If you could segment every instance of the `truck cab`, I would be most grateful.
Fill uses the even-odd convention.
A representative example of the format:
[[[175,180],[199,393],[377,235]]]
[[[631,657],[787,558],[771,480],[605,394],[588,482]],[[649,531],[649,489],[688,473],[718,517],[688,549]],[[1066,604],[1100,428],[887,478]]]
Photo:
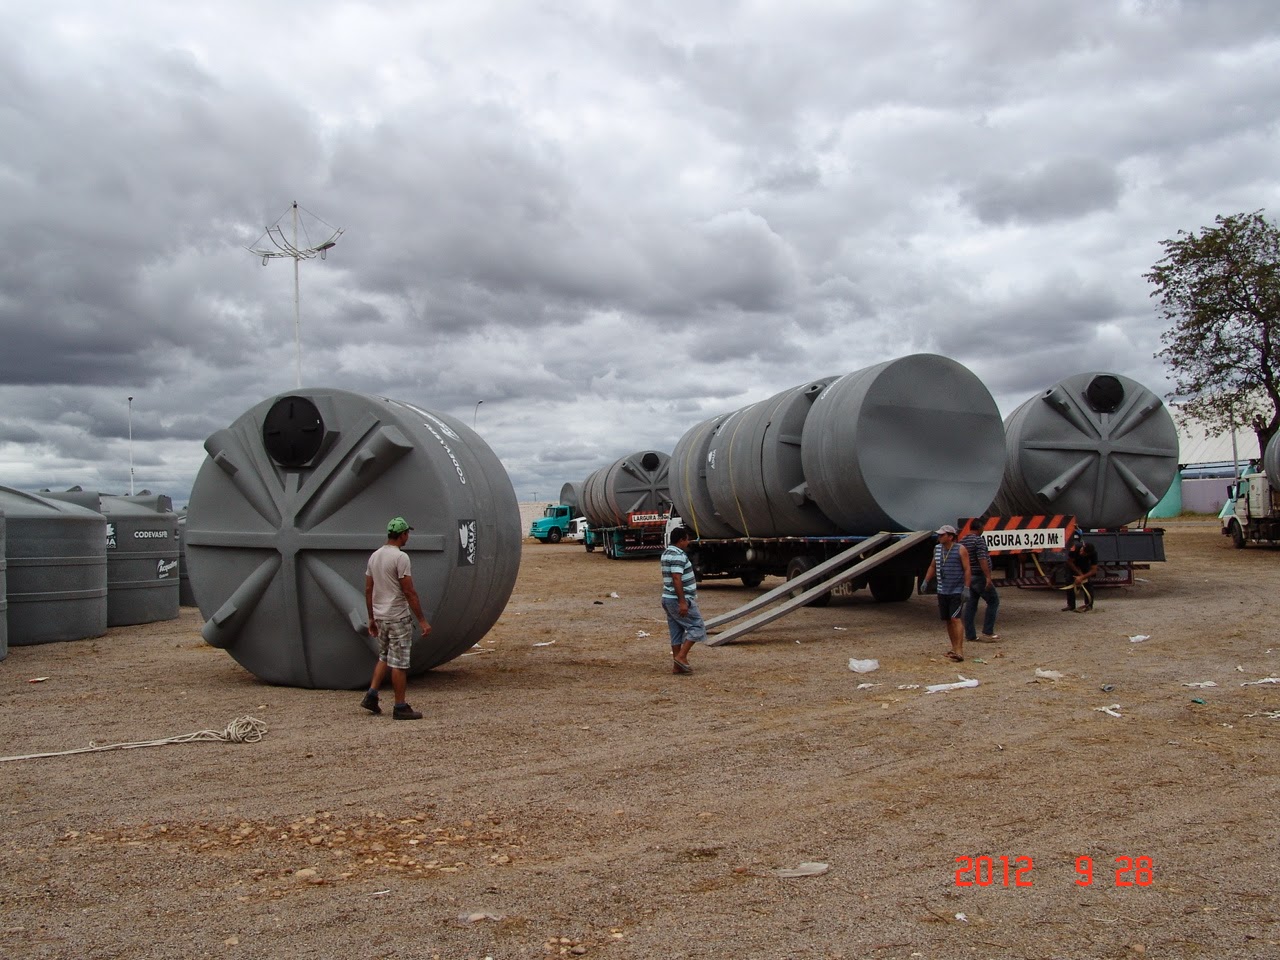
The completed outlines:
[[[564,504],[548,504],[543,511],[543,515],[532,522],[528,535],[543,543],[557,543],[569,536],[571,527],[575,520],[570,507]]]
[[[1242,548],[1251,542],[1280,542],[1280,495],[1271,487],[1266,473],[1248,473],[1228,486],[1228,498],[1220,515],[1222,524],[1222,534],[1231,538],[1235,547]]]

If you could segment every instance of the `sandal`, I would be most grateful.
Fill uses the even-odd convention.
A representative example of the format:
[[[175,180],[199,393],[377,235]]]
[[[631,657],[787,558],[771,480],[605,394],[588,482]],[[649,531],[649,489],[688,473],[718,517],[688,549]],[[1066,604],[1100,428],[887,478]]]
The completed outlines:
[[[947,650],[944,655],[947,659],[956,662],[964,662],[964,657],[950,650]]]
[[[673,659],[673,672],[679,674],[691,674],[693,671],[691,665],[680,661]]]

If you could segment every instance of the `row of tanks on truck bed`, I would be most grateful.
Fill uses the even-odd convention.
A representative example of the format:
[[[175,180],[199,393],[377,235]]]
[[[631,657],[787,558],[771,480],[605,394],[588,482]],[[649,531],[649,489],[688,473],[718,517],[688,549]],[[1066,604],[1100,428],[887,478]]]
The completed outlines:
[[[615,558],[659,553],[675,517],[696,535],[688,550],[700,579],[739,578],[750,587],[771,575],[792,579],[883,531],[904,535],[949,524],[981,529],[1005,578],[1028,583],[1045,580],[1042,562],[1058,559],[1077,526],[1098,550],[1105,583],[1131,582],[1134,566],[1164,560],[1162,530],[1130,528],[1158,502],[1176,478],[1179,452],[1176,424],[1158,396],[1126,376],[1100,372],[1073,375],[1028,399],[1002,421],[995,401],[976,375],[950,358],[922,353],[888,361],[843,376],[820,378],[694,425],[680,439],[671,455],[647,449],[593,472],[583,484],[564,484],[558,507],[589,522],[584,544]],[[931,557],[931,542],[919,542],[851,581],[847,589],[867,588],[879,602],[906,600],[913,592]]]

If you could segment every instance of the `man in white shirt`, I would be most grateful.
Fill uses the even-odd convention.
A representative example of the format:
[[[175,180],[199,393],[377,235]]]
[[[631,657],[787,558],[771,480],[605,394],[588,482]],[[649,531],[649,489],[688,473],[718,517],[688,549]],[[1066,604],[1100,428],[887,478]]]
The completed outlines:
[[[363,708],[375,714],[381,714],[378,693],[389,673],[395,697],[393,719],[422,719],[422,713],[414,710],[406,701],[407,671],[409,667],[415,618],[424,638],[431,632],[410,574],[411,560],[403,550],[412,528],[403,517],[395,517],[387,523],[387,542],[370,556],[365,572],[365,591],[369,635],[379,639],[379,658],[368,690],[361,702]]]

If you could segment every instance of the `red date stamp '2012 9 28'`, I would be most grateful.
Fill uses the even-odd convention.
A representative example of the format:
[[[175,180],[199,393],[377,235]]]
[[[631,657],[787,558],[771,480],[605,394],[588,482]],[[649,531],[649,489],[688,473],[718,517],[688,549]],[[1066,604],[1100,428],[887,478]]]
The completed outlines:
[[[1035,866],[1032,856],[990,856],[956,856],[955,884],[959,887],[1034,887],[1033,871]],[[1154,864],[1150,857],[1115,856],[1114,883],[1116,887],[1146,887],[1154,882]],[[1080,856],[1075,861],[1075,885],[1083,887],[1094,883],[1094,865],[1091,856]]]

